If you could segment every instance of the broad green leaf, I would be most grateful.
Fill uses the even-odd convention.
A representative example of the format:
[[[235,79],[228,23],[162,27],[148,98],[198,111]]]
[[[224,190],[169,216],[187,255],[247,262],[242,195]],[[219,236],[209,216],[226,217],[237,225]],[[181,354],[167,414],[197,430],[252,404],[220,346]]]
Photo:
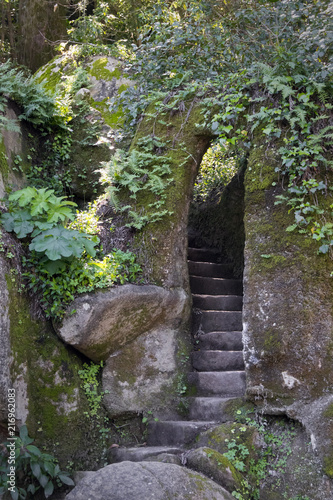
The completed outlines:
[[[39,456],[41,455],[41,451],[35,446],[33,445],[29,445],[26,447],[29,452],[34,455]]]
[[[52,228],[53,226],[54,228],[54,224],[46,222],[40,221],[35,221],[35,225],[36,227],[34,231],[32,232],[31,236],[34,237],[41,233],[41,232]]]
[[[31,216],[28,210],[19,210],[18,212],[11,214],[7,213],[3,214],[1,219],[3,224],[6,231],[10,232],[14,231],[20,239],[24,238],[34,230],[34,224],[32,220],[31,221]]]
[[[57,260],[51,261],[53,260],[47,260],[47,261],[43,263],[43,267],[47,270],[50,275],[53,275],[62,272],[66,267],[66,262],[63,260]]]
[[[31,215],[34,216],[41,214],[44,212],[48,212],[49,206],[50,208],[50,203],[52,203],[52,199],[56,200],[56,197],[54,195],[54,190],[40,189],[39,189],[31,202]]]
[[[321,246],[320,247],[318,251],[321,253],[325,254],[327,253],[329,249],[329,245],[327,244],[325,244]]]
[[[8,212],[1,215],[1,222],[7,232],[12,232],[14,229],[14,222],[15,220],[14,215]]]
[[[83,244],[86,250],[87,254],[91,256],[91,257],[95,257],[96,253],[96,250],[93,248],[95,247],[97,243],[94,242],[88,238],[84,238],[83,240]]]
[[[46,485],[48,484],[49,480],[47,476],[43,474],[41,474],[41,475],[38,479],[42,487],[45,488]]]
[[[47,222],[52,223],[50,222],[57,223],[59,220],[64,221],[67,219],[74,220],[75,216],[70,208],[64,203],[59,203],[59,204],[51,206],[48,211],[48,215]]]
[[[19,432],[20,438],[22,439],[23,443],[24,441],[28,436],[28,430],[26,425],[22,425]]]
[[[286,229],[286,231],[290,232],[294,231],[297,227],[297,224],[295,224],[288,226]]]
[[[30,464],[33,475],[34,475],[38,480],[41,475],[41,469],[39,464],[35,462],[31,462],[31,464]]]
[[[28,187],[21,190],[19,190],[9,195],[9,201],[18,201],[20,207],[24,207],[28,205],[32,202],[30,201],[36,196],[37,190],[36,188]]]
[[[44,468],[46,472],[48,472],[51,477],[54,477],[55,473],[55,467],[54,463],[50,461],[51,462],[44,462]]]
[[[70,486],[74,486],[75,484],[73,480],[71,478],[64,474],[59,474],[58,476],[61,481],[65,484]]]
[[[69,257],[73,255],[73,251],[67,240],[61,237],[46,236],[42,234],[35,238],[33,242],[29,246],[29,250],[34,250],[38,252],[44,252],[50,260],[57,260],[62,258],[60,257]],[[41,238],[38,241],[37,238]]]
[[[54,486],[52,482],[53,481],[48,481],[48,482],[44,488],[44,493],[46,498],[50,497],[52,494],[54,490]]]
[[[10,494],[11,494],[11,498],[14,500],[18,500],[19,498],[19,494],[17,489],[16,486],[14,492],[12,490]]]
[[[82,253],[84,249],[83,243],[80,239],[81,234],[77,231],[73,230],[69,230],[61,226],[57,226],[52,229],[44,232],[34,238],[29,246],[29,250],[34,250],[41,253],[45,253],[48,258],[53,261],[61,259],[63,257],[69,257],[74,256],[79,257]]]

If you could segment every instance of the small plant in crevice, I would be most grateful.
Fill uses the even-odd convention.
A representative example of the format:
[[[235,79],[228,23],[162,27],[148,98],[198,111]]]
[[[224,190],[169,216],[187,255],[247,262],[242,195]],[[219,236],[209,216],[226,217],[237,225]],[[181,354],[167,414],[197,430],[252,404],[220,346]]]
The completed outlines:
[[[153,416],[153,412],[152,410],[148,410],[144,412],[143,413],[141,423],[144,424],[143,436],[144,440],[147,436],[148,434],[148,426],[150,422],[158,422],[159,420],[158,418]]]
[[[248,411],[240,409],[236,413],[236,420],[243,422],[237,429],[234,429],[234,437],[226,440],[228,451],[224,453],[224,456],[229,459],[233,466],[242,473],[243,477],[240,488],[232,493],[237,500],[260,500],[260,488],[264,485],[268,478],[274,474],[274,483],[270,486],[273,490],[276,486],[280,491],[283,477],[287,470],[287,461],[292,452],[292,441],[296,434],[294,427],[290,426],[285,427],[282,422],[278,428],[270,429],[266,420],[258,414],[255,420]],[[242,436],[249,428],[256,429],[262,442],[261,449],[255,449],[253,445],[247,445]]]
[[[78,371],[79,376],[82,381],[82,387],[87,398],[89,406],[89,412],[85,412],[86,417],[96,417],[98,413],[101,408],[102,399],[105,392],[100,391],[99,384],[100,386],[100,381],[98,376],[101,369],[104,365],[103,360],[99,363],[90,362],[90,364],[84,362],[82,369]]]
[[[19,434],[15,439],[2,444],[0,454],[0,494],[6,495],[3,498],[10,498],[13,500],[18,500],[33,499],[39,490],[43,492],[45,498],[49,498],[53,493],[55,489],[63,485],[74,486],[73,480],[69,477],[69,473],[61,470],[54,456],[41,451],[34,443],[33,439],[29,437],[27,428],[24,424],[20,429]],[[15,470],[13,485],[10,484],[12,467],[16,468]]]
[[[84,413],[87,418],[92,420],[96,429],[98,430],[98,434],[102,449],[101,463],[107,466],[106,459],[107,443],[111,432],[110,427],[110,420],[105,414],[102,404],[103,396],[109,392],[107,391],[102,391],[100,385],[101,385],[100,378],[100,372],[104,365],[103,360],[99,363],[95,363],[91,361],[90,364],[86,363],[83,363],[82,369],[77,372],[82,382],[81,386],[86,396],[89,406],[89,410]]]

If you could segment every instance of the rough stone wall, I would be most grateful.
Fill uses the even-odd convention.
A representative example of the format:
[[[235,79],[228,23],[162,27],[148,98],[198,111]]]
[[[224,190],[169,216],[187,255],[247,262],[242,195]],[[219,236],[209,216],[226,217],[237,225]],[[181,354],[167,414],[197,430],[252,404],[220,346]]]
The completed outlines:
[[[258,146],[251,151],[245,178],[245,255],[243,329],[247,382],[247,395],[268,414],[285,414],[303,424],[311,439],[313,450],[319,453],[324,462],[326,475],[333,476],[333,321],[332,313],[333,295],[333,283],[330,277],[332,262],[328,256],[318,255],[316,243],[300,234],[286,232],[286,228],[293,223],[293,217],[285,206],[274,204],[275,196],[281,193],[281,187],[272,187],[272,181],[277,181],[274,168],[278,159],[275,150]],[[322,203],[332,203],[331,198],[323,198]]]

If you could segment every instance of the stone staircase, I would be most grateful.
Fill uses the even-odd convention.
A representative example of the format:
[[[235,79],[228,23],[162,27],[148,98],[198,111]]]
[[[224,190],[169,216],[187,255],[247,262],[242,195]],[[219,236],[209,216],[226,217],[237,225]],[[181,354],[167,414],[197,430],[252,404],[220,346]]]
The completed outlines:
[[[117,462],[126,460],[139,461],[158,456],[181,455],[195,440],[200,433],[228,419],[227,414],[224,410],[233,398],[243,397],[245,390],[245,375],[242,348],[242,279],[233,279],[231,265],[218,263],[219,254],[214,250],[189,248],[188,252],[190,280],[195,316],[194,326],[195,330],[195,346],[192,355],[192,364],[194,371],[189,374],[189,384],[196,387],[197,395],[190,399],[189,420],[164,421],[150,422],[148,426],[147,446],[143,448],[115,448],[112,452],[112,461]]]

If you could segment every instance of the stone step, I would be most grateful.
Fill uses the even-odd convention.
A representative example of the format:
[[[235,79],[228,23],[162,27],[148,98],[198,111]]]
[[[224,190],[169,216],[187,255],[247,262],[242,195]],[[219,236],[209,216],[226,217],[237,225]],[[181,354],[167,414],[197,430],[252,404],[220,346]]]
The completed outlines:
[[[192,364],[194,369],[202,372],[221,371],[237,371],[244,370],[244,366],[243,351],[229,351],[207,350],[201,351],[196,351],[192,353]]]
[[[221,295],[242,295],[243,289],[242,280],[238,279],[213,278],[209,277],[195,276],[190,276],[190,282],[191,292],[194,294]]]
[[[155,446],[147,446],[145,447],[135,447],[125,448],[119,447],[111,448],[108,453],[108,459],[110,463],[116,463],[126,461],[138,462],[147,460],[148,459],[163,454],[181,455],[183,452],[183,450],[177,447]]]
[[[233,269],[232,265],[228,264],[219,264],[211,262],[206,262],[188,261],[188,265],[189,273],[192,275],[210,277],[233,278]]]
[[[243,297],[239,295],[214,295],[192,294],[193,302],[193,306],[200,309],[205,310],[212,310],[235,311],[242,311]]]
[[[193,420],[202,420],[200,421],[209,420],[219,422],[225,422],[234,420],[234,415],[229,411],[225,411],[229,406],[230,401],[232,401],[236,398],[201,397],[196,397],[192,399],[190,405],[189,414],[189,418]]]
[[[191,372],[188,377],[189,384],[196,385],[198,396],[204,396],[217,395],[223,397],[240,397],[244,395],[246,386],[245,377],[245,371],[230,371],[226,372]]]
[[[148,433],[147,444],[150,446],[177,446],[186,445],[192,443],[199,434],[199,433],[205,431],[217,423],[213,422],[204,421],[206,422],[180,421],[158,421],[148,423]]]
[[[202,332],[207,333],[217,331],[242,331],[242,311],[216,311],[210,310],[208,311],[202,311],[200,318],[200,328]]]
[[[203,334],[198,337],[198,341],[196,345],[200,350],[209,350],[242,351],[243,347],[242,336],[242,331],[216,331]]]
[[[188,259],[192,261],[199,262],[204,262],[217,263],[221,260],[221,255],[219,251],[215,249],[201,248],[197,248],[189,247],[188,250]]]

